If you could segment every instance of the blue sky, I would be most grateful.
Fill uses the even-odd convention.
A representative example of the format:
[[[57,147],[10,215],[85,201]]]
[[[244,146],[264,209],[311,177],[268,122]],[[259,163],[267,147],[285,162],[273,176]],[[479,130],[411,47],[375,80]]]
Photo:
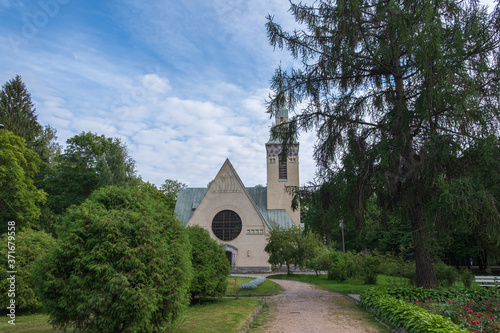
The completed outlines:
[[[125,142],[142,178],[159,186],[167,178],[181,181],[192,187],[205,186],[213,179],[225,160],[229,158],[246,186],[266,185],[265,143],[268,139],[271,120],[265,112],[265,101],[270,92],[269,81],[278,63],[289,64],[292,60],[285,52],[275,51],[268,43],[265,29],[266,15],[273,14],[285,24],[294,25],[292,18],[287,12],[289,4],[284,0],[139,1],[134,0],[114,1],[49,0],[31,1],[0,0],[0,80],[2,85],[19,73],[26,84],[36,106],[39,123],[55,127],[61,145],[69,138],[86,130],[121,139]],[[301,136],[300,172],[302,185],[313,179],[315,166],[312,156],[314,133]]]
[[[272,14],[287,29],[294,26],[294,20],[288,12],[289,4],[287,0],[206,0],[176,1],[112,0],[105,1],[87,0],[0,0],[0,85],[20,74],[36,105],[39,123],[55,127],[61,144],[74,135],[87,131],[119,138],[126,144],[142,178],[159,186],[168,178],[183,182],[192,187],[205,186],[213,179],[225,160],[229,158],[246,187],[266,183],[265,144],[269,137],[269,128],[272,122],[265,110],[265,101],[270,92],[269,82],[274,70],[281,63],[286,68],[294,62],[287,53],[272,48],[268,42],[265,28],[266,14]],[[304,184],[313,180],[315,169],[312,153],[315,140],[314,133],[303,133],[300,138],[300,183]]]

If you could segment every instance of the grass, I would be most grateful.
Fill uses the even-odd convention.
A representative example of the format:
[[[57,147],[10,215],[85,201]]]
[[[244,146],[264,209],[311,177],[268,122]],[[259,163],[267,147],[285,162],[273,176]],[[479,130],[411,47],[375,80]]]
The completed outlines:
[[[246,297],[237,299],[217,299],[212,302],[203,304],[199,304],[189,307],[182,323],[175,331],[177,333],[193,333],[240,332],[240,331],[258,306],[262,304],[261,300]]]
[[[229,298],[214,299],[191,306],[188,308],[181,323],[174,332],[179,333],[224,333],[239,332],[252,315],[256,308],[262,304],[261,300],[246,297],[237,299]],[[38,314],[34,314],[16,317],[16,326],[9,325],[6,319],[0,322],[0,332],[33,333],[58,333],[64,331],[53,329],[47,322],[49,318],[48,315]]]
[[[237,299],[231,298],[205,300],[188,308],[180,325],[175,331],[176,333],[199,332],[219,332],[223,333],[239,332],[256,309],[262,304],[261,300],[245,297]],[[44,314],[28,314],[16,316],[15,326],[8,324],[8,318],[6,315],[0,322],[0,332],[33,333],[59,333],[64,331],[54,329],[48,323],[49,316]],[[256,294],[276,294],[280,290],[279,285],[271,281],[267,280],[255,290],[241,290],[239,295]],[[228,294],[240,289],[238,285],[252,279],[238,278],[235,286],[232,278],[228,278]]]
[[[8,323],[9,318],[5,316],[0,322],[0,332],[5,332],[38,333],[47,333],[64,332],[61,330],[55,330],[48,323],[49,316],[44,314],[27,314],[25,315],[16,315],[15,326]]]
[[[345,295],[350,294],[360,294],[364,291],[375,286],[389,287],[397,285],[405,285],[408,281],[403,278],[380,275],[378,276],[376,285],[370,285],[364,284],[362,280],[356,279],[351,279],[341,282],[340,281],[328,280],[326,274],[320,274],[318,277],[314,274],[301,274],[281,275],[276,275],[270,276],[267,278],[274,279],[291,280],[313,284],[330,291],[341,293]]]

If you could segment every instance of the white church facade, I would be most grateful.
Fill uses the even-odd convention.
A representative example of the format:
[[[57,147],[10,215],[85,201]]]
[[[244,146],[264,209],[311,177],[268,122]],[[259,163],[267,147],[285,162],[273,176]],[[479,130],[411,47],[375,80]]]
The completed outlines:
[[[210,235],[225,247],[225,251],[233,272],[268,272],[272,269],[268,262],[269,256],[264,250],[271,229],[279,227],[286,229],[300,225],[300,211],[291,209],[292,196],[285,191],[285,186],[299,186],[299,143],[293,143],[287,151],[287,157],[282,159],[282,145],[275,140],[270,139],[266,144],[267,160],[267,186],[245,187],[232,164],[227,158],[209,188],[186,188],[181,190],[178,196],[175,212],[180,221],[187,226],[198,225],[209,231]],[[275,116],[276,125],[288,122],[288,113],[284,109]]]

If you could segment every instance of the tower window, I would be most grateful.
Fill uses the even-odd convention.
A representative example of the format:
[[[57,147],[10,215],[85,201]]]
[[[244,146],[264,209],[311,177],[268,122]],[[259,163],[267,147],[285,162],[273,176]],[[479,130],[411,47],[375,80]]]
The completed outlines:
[[[230,241],[235,239],[240,234],[242,227],[242,223],[241,219],[238,214],[233,211],[229,210],[223,210],[217,214],[214,218],[212,222],[212,231],[216,237],[223,241]]]
[[[280,153],[279,158],[279,179],[282,180],[286,180],[287,178],[287,158],[282,156]]]

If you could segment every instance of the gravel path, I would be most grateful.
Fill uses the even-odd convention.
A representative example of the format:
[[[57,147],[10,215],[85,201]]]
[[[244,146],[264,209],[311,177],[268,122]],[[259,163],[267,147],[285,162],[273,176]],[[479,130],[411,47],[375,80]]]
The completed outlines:
[[[279,295],[270,297],[268,300],[271,304],[272,320],[262,327],[262,331],[268,333],[324,333],[331,332],[354,333],[367,332],[372,333],[385,332],[378,328],[377,324],[372,322],[367,313],[361,312],[362,315],[360,319],[360,313],[353,305],[355,301],[340,294],[319,289],[309,284],[294,281],[272,280],[282,286],[286,290]]]

